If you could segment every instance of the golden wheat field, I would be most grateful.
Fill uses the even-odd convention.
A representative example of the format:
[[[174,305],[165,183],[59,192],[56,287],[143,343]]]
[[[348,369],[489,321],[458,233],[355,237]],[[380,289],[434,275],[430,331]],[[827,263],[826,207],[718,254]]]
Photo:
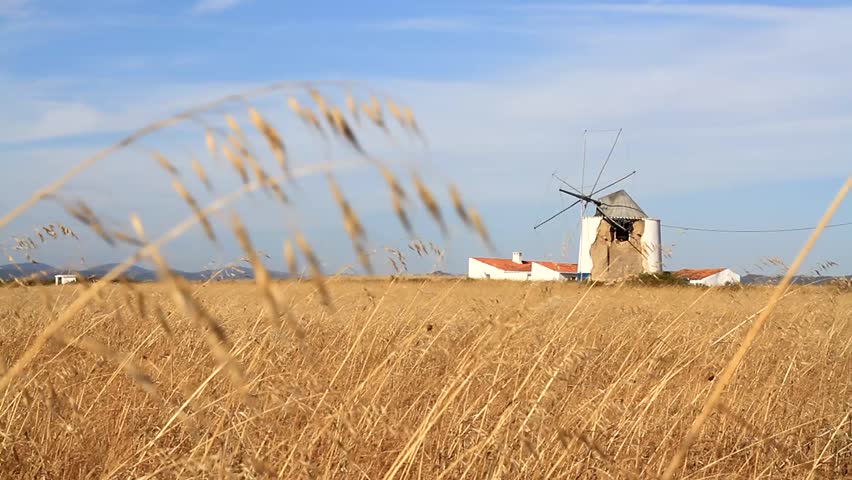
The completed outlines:
[[[285,281],[273,284],[302,335],[269,326],[252,282],[189,283],[209,324],[199,324],[174,303],[170,288],[160,284],[109,285],[67,324],[0,397],[0,478],[654,478],[663,471],[753,317],[766,303],[772,291],[764,287],[716,289],[547,283],[526,284],[445,279],[351,279],[340,277],[327,280],[331,306],[322,306],[314,284]],[[852,476],[852,293],[846,288],[793,286],[778,306],[678,471],[678,478],[839,478]],[[0,315],[4,320],[0,349],[0,368],[8,368],[53,318],[87,286],[0,288]],[[210,335],[216,335],[221,349],[211,348]]]

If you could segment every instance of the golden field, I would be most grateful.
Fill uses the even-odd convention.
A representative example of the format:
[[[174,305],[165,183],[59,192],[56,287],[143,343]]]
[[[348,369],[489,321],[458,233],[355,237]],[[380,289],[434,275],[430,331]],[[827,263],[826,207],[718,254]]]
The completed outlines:
[[[765,305],[772,291],[767,287],[706,289],[699,288],[493,282],[446,279],[377,280],[336,278],[328,280],[331,307],[321,306],[312,283],[279,282],[272,285],[303,330],[303,338],[269,325],[253,282],[190,284],[197,300],[228,337],[218,352],[205,329],[174,304],[168,287],[156,284],[108,285],[99,300],[87,305],[0,396],[0,478],[654,478],[665,468],[753,316]],[[852,476],[852,291],[831,287],[793,287],[776,309],[686,459],[677,478],[840,478]],[[84,286],[0,288],[0,369],[8,369],[43,328]]]

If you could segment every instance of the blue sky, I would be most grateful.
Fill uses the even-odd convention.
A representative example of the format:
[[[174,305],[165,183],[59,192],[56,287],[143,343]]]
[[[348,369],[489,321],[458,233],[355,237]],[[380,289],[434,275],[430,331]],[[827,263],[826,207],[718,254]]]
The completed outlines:
[[[197,2],[0,0],[0,160],[6,166],[0,206],[5,212],[35,188],[58,176],[80,159],[150,121],[217,96],[280,80],[351,80],[392,93],[413,107],[429,140],[428,152],[403,139],[392,146],[378,137],[373,144],[380,153],[407,161],[424,161],[424,174],[438,183],[450,177],[485,216],[501,254],[522,249],[527,257],[575,261],[577,210],[534,232],[531,226],[563,206],[552,172],[579,184],[584,129],[625,129],[603,178],[639,171],[625,186],[647,212],[672,225],[730,228],[769,228],[813,225],[852,168],[852,60],[852,8],[838,2],[451,2],[269,2],[258,0],[205,0]],[[157,232],[187,214],[168,187],[167,177],[152,167],[146,152],[157,148],[187,166],[190,155],[205,153],[197,132],[179,131],[150,139],[75,180],[64,193],[88,199],[108,220],[121,225],[134,210]],[[310,189],[327,191],[321,180],[306,180],[297,208],[281,211],[257,194],[238,205],[258,243],[279,264],[281,242],[293,225],[300,225],[317,244],[330,271],[352,262],[351,250],[340,231],[339,213]],[[664,230],[662,241],[672,249],[667,268],[729,266],[741,271],[760,271],[767,256],[790,261],[808,234],[728,235]],[[366,172],[341,173],[341,182],[370,229],[371,248],[403,247],[408,242],[376,188],[381,182]],[[86,234],[83,241],[44,246],[37,258],[56,265],[117,261],[127,250],[109,248]],[[207,246],[196,231],[167,249],[177,267],[194,269],[240,256],[227,234],[219,247]],[[444,270],[464,271],[467,257],[488,252],[456,224],[446,240],[423,219],[419,235],[448,249]],[[837,273],[852,273],[851,227],[827,231],[811,259],[838,261]],[[36,224],[69,221],[60,208],[47,204],[30,211],[2,232],[4,237],[29,233]],[[303,133],[293,132],[298,162],[308,163],[329,154]],[[588,170],[599,168],[613,134],[597,133],[588,135]],[[849,201],[835,220],[852,221]],[[272,100],[264,105],[271,116],[284,107]],[[225,186],[230,177],[221,171],[213,179]],[[412,261],[413,268],[432,269],[433,263]]]

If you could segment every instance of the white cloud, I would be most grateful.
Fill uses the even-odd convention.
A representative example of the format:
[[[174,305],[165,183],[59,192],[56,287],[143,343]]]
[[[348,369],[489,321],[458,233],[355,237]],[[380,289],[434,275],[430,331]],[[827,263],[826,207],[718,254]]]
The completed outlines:
[[[470,30],[477,27],[480,23],[476,19],[467,17],[418,17],[414,18],[404,18],[369,24],[368,26],[379,30],[402,31],[416,31],[437,32],[460,31]]]
[[[211,13],[224,11],[235,7],[245,0],[200,0],[193,6],[193,11],[196,13]]]
[[[31,83],[0,77],[0,90],[8,94],[8,100],[0,114],[0,143],[19,144],[66,138],[76,136],[130,131],[203,102],[250,88],[252,84],[163,84],[145,87],[122,84],[87,85],[88,94],[83,94],[76,90],[79,86],[70,81],[36,82]]]
[[[370,82],[409,100],[430,138],[436,161],[446,161],[451,175],[474,179],[478,170],[489,168],[489,183],[470,182],[473,193],[482,197],[528,198],[555,166],[567,172],[579,166],[579,139],[584,128],[625,128],[624,149],[616,151],[612,173],[639,168],[637,180],[666,193],[698,188],[710,190],[734,182],[744,184],[846,174],[852,147],[843,138],[852,128],[852,64],[840,61],[852,48],[852,10],[801,7],[802,15],[761,23],[760,28],[685,28],[681,23],[604,23],[555,31],[546,57],[530,57],[496,72],[463,81],[424,81],[376,79]],[[246,85],[160,85],[156,87],[108,86],[85,99],[49,85],[0,80],[0,89],[16,100],[0,111],[0,142],[25,142],[73,135],[120,131],[135,128],[171,112],[223,94],[242,90]],[[424,28],[461,28],[466,24],[424,19],[397,27]],[[670,180],[672,176],[701,178],[700,186]],[[656,5],[652,7],[685,8],[695,5]],[[491,188],[494,184],[507,185],[509,189]],[[138,91],[139,95],[126,95],[127,89]]]
[[[467,178],[475,178],[484,167],[489,171],[489,182],[470,182],[478,199],[530,199],[555,166],[568,173],[579,169],[581,131],[587,128],[625,128],[624,147],[616,152],[611,174],[640,169],[636,182],[662,193],[716,189],[724,187],[848,174],[852,148],[845,139],[852,128],[852,64],[836,61],[852,49],[852,34],[847,27],[852,21],[852,10],[811,9],[799,18],[769,23],[760,28],[681,30],[677,25],[634,25],[600,26],[568,36],[571,51],[510,68],[501,76],[461,82],[395,83],[388,90],[403,92],[415,104],[438,157],[445,158]],[[701,179],[697,182],[676,181],[685,178]]]
[[[621,3],[579,4],[569,5],[544,3],[527,5],[519,8],[526,11],[544,13],[562,13],[579,12],[668,16],[691,17],[708,17],[731,18],[747,20],[763,20],[768,21],[793,20],[800,16],[820,10],[820,8],[775,6],[770,5],[725,3],[716,4],[702,3],[676,3],[655,2],[651,3]],[[826,7],[825,10],[837,10],[837,8],[830,8]]]
[[[28,13],[31,6],[31,0],[0,0],[0,18],[5,17],[19,17],[24,16]]]

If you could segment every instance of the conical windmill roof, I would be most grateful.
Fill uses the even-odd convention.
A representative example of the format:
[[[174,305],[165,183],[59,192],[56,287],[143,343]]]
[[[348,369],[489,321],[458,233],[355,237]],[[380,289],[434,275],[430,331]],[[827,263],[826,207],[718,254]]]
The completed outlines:
[[[597,209],[596,216],[602,216],[601,213],[606,216],[612,218],[636,219],[647,218],[647,216],[641,208],[630,196],[626,191],[622,189],[597,199],[602,203]]]

